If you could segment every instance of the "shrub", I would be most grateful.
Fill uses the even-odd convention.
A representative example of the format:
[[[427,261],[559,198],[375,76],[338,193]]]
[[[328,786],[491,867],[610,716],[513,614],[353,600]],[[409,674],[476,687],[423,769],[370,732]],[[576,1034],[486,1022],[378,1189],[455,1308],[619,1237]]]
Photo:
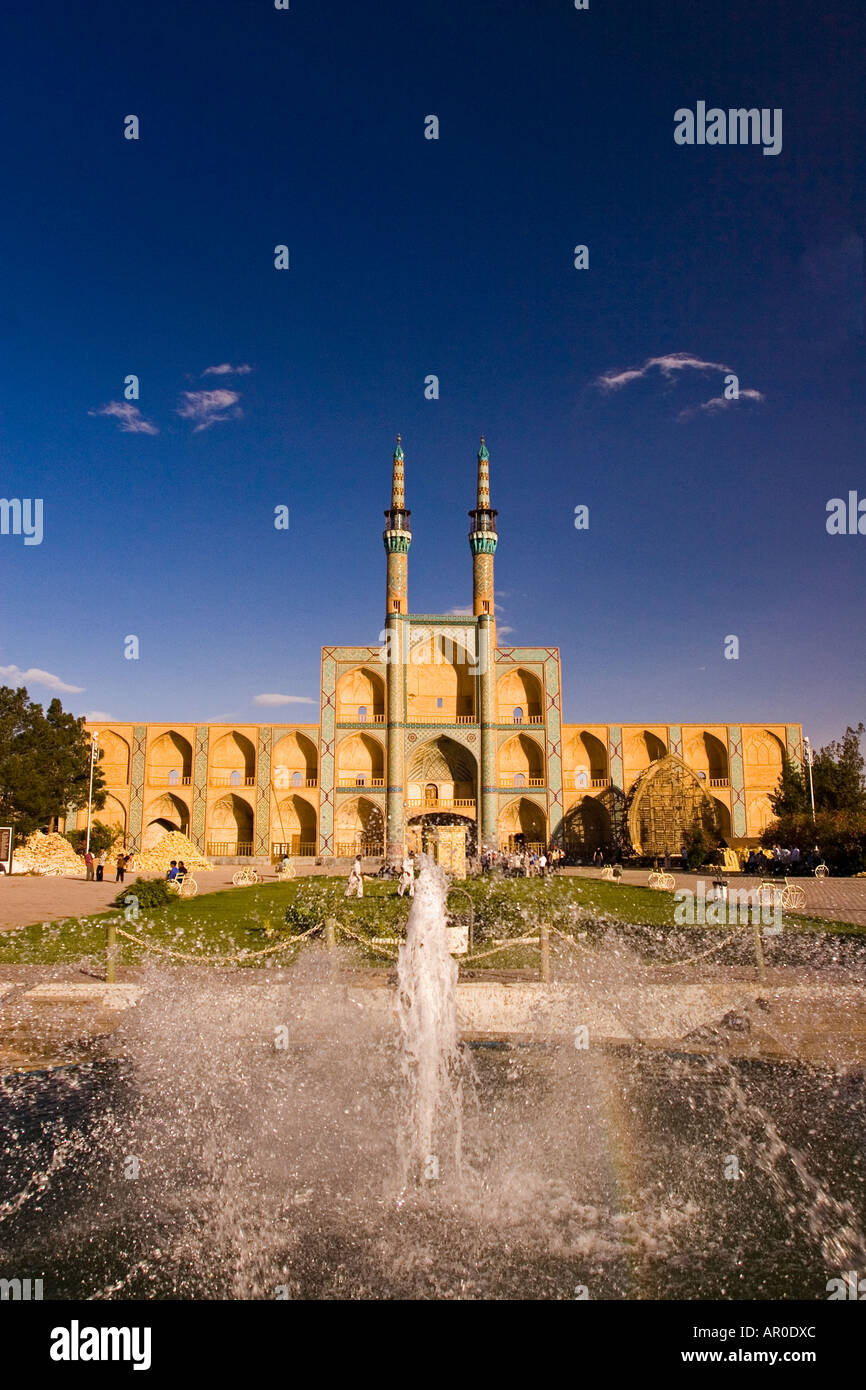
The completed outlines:
[[[104,851],[108,852],[118,837],[123,835],[122,829],[119,825],[109,826],[98,820],[94,820],[91,825],[90,844],[90,850],[96,857]],[[69,841],[76,853],[84,855],[87,838],[86,829],[67,831],[64,837]]]
[[[157,908],[169,905],[177,900],[177,895],[175,891],[169,888],[168,882],[164,879],[148,879],[138,878],[133,885],[124,885],[117,896],[113,901],[112,906],[123,907],[127,906],[125,900],[127,896],[132,895],[137,899],[140,908]]]

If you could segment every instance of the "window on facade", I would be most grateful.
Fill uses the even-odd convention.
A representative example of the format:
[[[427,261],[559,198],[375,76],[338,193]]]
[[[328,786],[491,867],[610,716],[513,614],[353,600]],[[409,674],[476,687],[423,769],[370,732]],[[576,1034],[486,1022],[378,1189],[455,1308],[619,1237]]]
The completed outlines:
[[[516,724],[522,723],[523,719],[523,709],[520,707],[515,707],[513,711],[513,719]]]
[[[168,780],[169,784],[174,785],[179,782],[179,772],[176,768],[169,771]]]
[[[236,770],[231,772],[230,779],[231,785],[241,785],[241,773]]]
[[[524,774],[519,773],[514,775],[514,781],[513,785],[516,787],[526,787],[526,779]]]
[[[441,709],[443,706],[443,701],[442,697],[437,697],[436,705],[437,703],[437,708]]]
[[[368,717],[368,708],[364,706],[358,708],[358,722],[366,722]]]
[[[296,771],[292,775],[292,786],[301,786],[303,781],[301,772]]]
[[[355,786],[366,786],[366,774],[360,773],[362,774],[356,774],[355,781]]]

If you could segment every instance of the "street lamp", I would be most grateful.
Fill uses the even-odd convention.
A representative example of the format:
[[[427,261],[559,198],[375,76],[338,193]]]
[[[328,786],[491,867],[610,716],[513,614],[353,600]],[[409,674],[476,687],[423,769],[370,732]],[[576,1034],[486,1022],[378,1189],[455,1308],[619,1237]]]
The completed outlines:
[[[809,781],[811,808],[813,823],[815,823],[815,803],[814,798],[813,775],[812,770],[815,756],[808,736],[804,736],[805,759],[807,763],[809,771]]]
[[[88,806],[86,845],[85,853],[89,852],[90,847],[92,804],[93,780],[94,767],[97,759],[99,734],[97,730],[92,736]]]

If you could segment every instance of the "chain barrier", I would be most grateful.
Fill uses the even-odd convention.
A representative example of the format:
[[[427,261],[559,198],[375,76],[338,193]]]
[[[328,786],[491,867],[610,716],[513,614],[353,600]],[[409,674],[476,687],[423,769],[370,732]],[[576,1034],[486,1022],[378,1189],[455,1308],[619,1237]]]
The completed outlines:
[[[348,936],[374,952],[384,955],[393,960],[398,959],[398,952],[393,950],[389,947],[377,944],[373,939],[366,938],[361,936],[342,924],[337,923],[337,929]]]
[[[131,942],[141,950],[169,958],[197,964],[220,965],[235,965],[270,956],[292,948],[298,943],[322,931],[324,924],[318,923],[304,932],[260,951],[251,952],[245,949],[231,955],[193,955],[162,946],[116,927],[116,934]],[[464,965],[481,960],[520,945],[541,945],[540,936],[523,936],[502,940],[492,948],[460,957],[460,964]],[[660,969],[693,964],[714,954],[737,940],[736,935],[732,934],[707,950],[694,956],[665,962],[646,962],[643,969]],[[357,933],[342,923],[335,923],[336,929],[368,950],[394,960],[398,959],[398,951]],[[549,930],[579,953],[587,948],[555,926]]]
[[[737,939],[735,935],[731,934],[721,942],[716,944],[708,950],[694,956],[666,962],[643,962],[643,969],[669,968],[673,966],[691,964],[703,959],[722,949]],[[553,926],[552,931],[564,940],[574,949],[579,952],[587,948],[557,928]]]
[[[216,964],[238,964],[248,960],[269,956],[290,948],[300,941],[322,930],[323,923],[319,923],[302,933],[262,951],[251,952],[245,949],[238,953],[226,956],[207,955],[198,956],[176,951],[131,934],[120,928],[116,928],[116,934],[123,937],[137,945],[140,949],[171,958],[195,963]]]
[[[461,964],[464,964],[486,958],[499,952],[507,950],[516,945],[525,944],[539,944],[540,940],[539,936],[510,938],[501,942],[489,950],[461,957]]]

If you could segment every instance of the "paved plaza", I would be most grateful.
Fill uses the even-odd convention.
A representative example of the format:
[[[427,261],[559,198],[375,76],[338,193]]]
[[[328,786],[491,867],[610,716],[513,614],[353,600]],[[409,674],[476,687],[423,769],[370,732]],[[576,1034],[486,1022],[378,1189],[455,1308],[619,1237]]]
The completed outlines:
[[[88,882],[82,877],[13,876],[0,876],[0,930],[41,922],[95,914],[107,911],[122,886],[113,881]],[[866,927],[866,879],[842,878],[818,880],[804,877],[794,880],[806,895],[805,914]],[[232,877],[238,866],[229,864],[196,875],[201,895],[233,888]],[[316,874],[346,874],[348,870],[345,864],[318,865],[311,859],[296,866],[297,876]],[[709,887],[713,877],[712,870],[698,874],[673,871],[677,888],[694,888],[701,877]],[[624,869],[623,883],[646,887],[650,870]],[[593,868],[567,868],[560,871],[563,875],[600,878],[600,870]],[[740,888],[756,887],[761,880],[743,875],[731,875],[729,883]],[[276,883],[276,874],[272,869],[264,869],[264,882]],[[375,872],[379,860],[369,860],[365,866],[365,874]],[[138,875],[132,874],[123,886],[128,888]],[[141,874],[145,878],[160,877],[156,874]]]

